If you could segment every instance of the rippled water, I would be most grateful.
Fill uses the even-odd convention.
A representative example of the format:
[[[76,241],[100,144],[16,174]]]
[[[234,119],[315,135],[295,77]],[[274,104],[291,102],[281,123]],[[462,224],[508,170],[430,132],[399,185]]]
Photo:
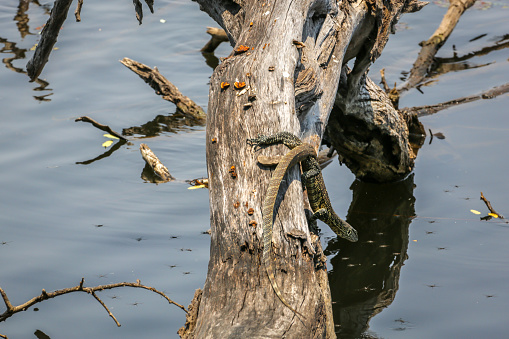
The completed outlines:
[[[203,287],[207,270],[210,238],[202,233],[209,228],[208,191],[190,190],[184,180],[206,176],[204,137],[204,126],[186,126],[184,117],[174,117],[175,106],[160,99],[141,79],[117,61],[125,56],[157,68],[185,93],[206,109],[209,77],[212,71],[199,51],[208,39],[206,26],[218,26],[191,1],[157,1],[153,16],[146,9],[143,25],[138,25],[130,2],[85,2],[80,23],[74,23],[71,12],[41,78],[48,82],[30,83],[23,71],[48,15],[47,7],[31,2],[24,18],[18,14],[18,1],[5,1],[0,4],[0,51],[3,63],[0,72],[0,143],[2,150],[0,161],[0,285],[17,305],[40,293],[76,285],[83,276],[88,286],[138,279],[165,292],[177,302],[187,306],[197,288]],[[405,181],[389,185],[372,185],[356,182],[348,169],[335,162],[323,173],[336,210],[357,227],[361,236],[357,245],[338,241],[324,225],[322,241],[329,257],[330,280],[338,333],[344,337],[368,336],[390,338],[503,338],[508,336],[509,226],[505,220],[482,221],[469,210],[488,211],[479,197],[481,190],[500,214],[508,215],[508,95],[451,108],[421,119],[427,130],[444,133],[445,139],[428,139],[419,152],[415,172]],[[147,338],[174,337],[185,319],[183,312],[150,292],[125,288],[99,293],[123,326],[118,328],[98,303],[90,295],[73,294],[46,301],[1,323],[0,332],[12,338],[30,338],[37,329],[54,338]],[[401,99],[401,107],[432,104],[480,92],[509,81],[508,49],[504,47],[454,64],[456,69],[440,76],[434,84],[410,92]],[[378,69],[385,67],[388,82],[400,81],[401,71],[410,69],[419,48],[417,42],[429,38],[446,9],[432,3],[419,13],[403,16],[398,30],[369,74],[378,80]],[[467,12],[438,56],[451,58],[453,45],[460,56],[493,45],[509,32],[507,3],[500,2],[485,10],[475,9]],[[137,148],[141,142],[148,144],[177,178],[176,182],[154,185],[140,178],[144,163]],[[128,143],[111,151],[102,147],[104,132],[74,119],[85,114],[119,131],[133,131]],[[215,54],[226,56],[229,46],[223,44]]]

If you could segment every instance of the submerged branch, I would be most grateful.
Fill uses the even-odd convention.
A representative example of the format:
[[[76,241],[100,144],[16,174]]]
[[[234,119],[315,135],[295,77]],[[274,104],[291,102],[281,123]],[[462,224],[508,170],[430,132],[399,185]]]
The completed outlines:
[[[148,66],[128,58],[123,58],[120,62],[137,74],[156,91],[156,94],[162,95],[164,99],[175,104],[180,111],[185,114],[192,117],[197,120],[205,120],[206,116],[202,108],[189,98],[181,93],[175,85],[174,85],[161,74],[156,67],[152,69]]]
[[[403,108],[399,110],[406,115],[411,114],[417,114],[417,116],[426,116],[434,114],[444,109],[457,105],[467,103],[478,100],[483,99],[491,99],[498,96],[509,92],[509,83],[496,87],[482,93],[470,96],[460,98],[437,104],[433,105],[429,105],[409,108]]]
[[[428,40],[421,43],[422,48],[410,72],[410,75],[406,82],[398,88],[398,92],[401,93],[417,86],[427,77],[428,70],[432,64],[434,57],[438,51],[446,41],[456,26],[462,14],[475,3],[475,0],[451,0],[449,8],[438,28]]]
[[[76,119],[75,118],[75,122],[81,121],[90,123],[95,127],[99,129],[109,133],[117,137],[122,140],[127,141],[125,137],[111,129],[109,126],[101,124],[97,122],[91,118],[87,116],[83,116]]]
[[[32,82],[39,76],[48,60],[49,60],[49,56],[57,40],[58,35],[63,24],[66,19],[69,8],[73,0],[56,0],[55,2],[49,18],[44,27],[41,33],[41,38],[33,56],[27,63],[27,72]]]

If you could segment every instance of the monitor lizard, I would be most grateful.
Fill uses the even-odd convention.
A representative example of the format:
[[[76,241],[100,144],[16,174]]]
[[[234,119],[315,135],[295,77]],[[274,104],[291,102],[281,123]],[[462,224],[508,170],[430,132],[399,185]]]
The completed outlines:
[[[269,186],[262,206],[263,224],[263,260],[269,280],[275,293],[284,305],[303,318],[306,318],[287,303],[282,295],[275,281],[271,257],[271,251],[273,227],[273,217],[274,207],[281,182],[286,172],[300,161],[303,173],[301,177],[303,185],[307,190],[308,197],[310,205],[314,213],[309,221],[314,221],[318,219],[324,222],[339,236],[353,242],[358,240],[357,231],[350,225],[336,214],[333,209],[326,189],[318,162],[316,158],[316,153],[314,147],[308,143],[304,143],[296,136],[288,132],[281,132],[271,136],[260,135],[256,138],[247,140],[252,146],[270,145],[278,143],[282,143],[291,149],[281,160],[277,166],[269,182]]]

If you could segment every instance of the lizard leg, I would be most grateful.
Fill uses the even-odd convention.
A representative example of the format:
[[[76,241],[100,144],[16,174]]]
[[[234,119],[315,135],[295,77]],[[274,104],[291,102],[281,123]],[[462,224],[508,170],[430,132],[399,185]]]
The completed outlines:
[[[325,222],[324,220],[328,220],[331,214],[330,213],[326,208],[320,208],[320,209],[314,212],[310,219],[316,222],[317,219],[321,220]]]

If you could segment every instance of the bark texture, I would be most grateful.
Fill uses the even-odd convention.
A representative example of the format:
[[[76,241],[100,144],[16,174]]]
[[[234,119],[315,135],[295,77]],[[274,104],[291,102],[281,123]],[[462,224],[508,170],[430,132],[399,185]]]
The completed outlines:
[[[309,231],[304,211],[303,195],[297,167],[291,170],[279,193],[276,205],[273,244],[273,254],[276,280],[286,300],[307,318],[301,319],[283,305],[273,292],[261,261],[262,246],[262,203],[271,174],[269,169],[258,164],[256,160],[258,154],[273,155],[288,152],[283,146],[274,146],[255,152],[246,142],[247,138],[284,131],[292,132],[318,149],[335,101],[343,66],[350,58],[357,58],[351,74],[345,75],[347,98],[358,99],[366,69],[383,49],[392,26],[400,14],[422,6],[420,2],[399,0],[389,2],[353,1],[298,1],[284,0],[272,2],[250,1],[199,0],[200,7],[223,27],[235,49],[215,70],[211,78],[207,119],[207,162],[209,179],[211,220],[211,251],[207,279],[199,303],[196,324],[180,334],[184,337],[207,338],[335,338],[330,295],[323,255],[318,237]],[[313,245],[314,250],[304,246],[305,242]]]

